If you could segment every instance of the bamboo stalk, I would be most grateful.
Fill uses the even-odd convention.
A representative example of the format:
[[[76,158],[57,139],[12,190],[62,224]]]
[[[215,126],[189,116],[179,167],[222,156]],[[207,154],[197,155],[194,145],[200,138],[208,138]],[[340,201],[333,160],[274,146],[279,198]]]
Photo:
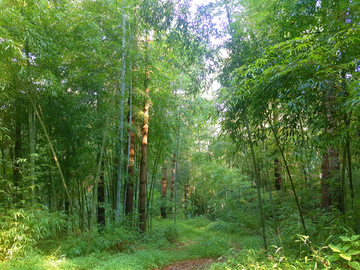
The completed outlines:
[[[265,221],[263,212],[261,196],[260,187],[260,182],[257,165],[255,154],[254,152],[252,138],[249,126],[247,115],[246,108],[244,108],[244,118],[247,132],[248,136],[248,140],[250,147],[254,170],[256,182],[257,192],[259,204],[259,209],[260,213],[262,230],[262,234],[264,246],[265,251],[267,251],[267,245],[265,227]]]
[[[55,152],[49,136],[48,134],[44,123],[40,116],[40,115],[36,107],[34,102],[31,97],[29,93],[27,93],[28,95],[28,97],[32,105],[36,115],[37,116],[40,123],[44,132],[46,139],[48,143],[53,156],[54,160],[59,171],[60,176],[68,199],[70,204],[70,213],[72,213],[73,209],[72,201],[66,184],[62,171]]]
[[[342,164],[341,185],[341,209],[344,216],[345,214],[346,209],[345,204],[345,177],[346,159],[346,155],[347,153],[346,142],[343,149],[343,157]]]
[[[117,181],[117,189],[116,204],[115,221],[117,225],[119,221],[120,208],[120,204],[121,182],[122,163],[123,149],[122,147],[123,143],[123,123],[124,107],[124,103],[125,81],[125,55],[126,57],[125,48],[125,12],[123,7],[122,24],[123,35],[122,46],[122,51],[123,49],[122,58],[122,62],[123,66],[122,68],[121,89],[121,95],[120,116],[120,123],[119,127],[120,135],[120,144],[119,149],[120,147],[119,163]]]
[[[295,198],[298,209],[305,234],[307,234],[307,232],[301,209],[299,203],[295,188],[287,163],[286,159],[284,155],[283,150],[280,145],[280,143],[273,126],[271,123],[269,116],[267,115],[268,120],[269,122],[278,147],[285,165],[287,172],[288,175],[291,183],[292,189],[294,193]]]

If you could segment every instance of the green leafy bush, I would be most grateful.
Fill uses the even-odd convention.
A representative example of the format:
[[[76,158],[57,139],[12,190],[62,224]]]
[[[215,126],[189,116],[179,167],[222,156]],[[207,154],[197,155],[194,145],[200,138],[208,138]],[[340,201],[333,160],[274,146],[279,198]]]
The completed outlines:
[[[13,209],[5,210],[5,214],[0,217],[0,258],[1,260],[14,258],[12,257],[22,255],[28,251],[32,250],[37,240],[48,237],[55,234],[58,229],[65,223],[64,214],[61,212],[51,212],[44,206],[38,206],[28,209],[21,208],[19,209]]]
[[[227,261],[216,263],[211,265],[210,270],[234,269],[243,270],[243,269],[250,270],[259,270],[282,269],[316,269],[316,265],[315,262],[303,260],[296,260],[290,257],[284,255],[281,248],[274,246],[270,248],[274,250],[266,256],[263,251],[259,251],[252,249],[247,250],[243,250],[235,253],[232,251],[225,255]]]
[[[88,252],[91,253],[98,253],[105,250],[110,250],[123,253],[124,252],[128,253],[132,251],[132,246],[138,235],[135,231],[125,226],[117,228],[106,227],[103,234],[93,233],[90,245],[89,242],[89,237],[88,233],[84,233],[79,236],[73,235],[69,235],[66,240],[63,240],[60,246],[61,253],[67,257],[72,258],[84,255]]]
[[[329,261],[334,262],[338,262],[344,265],[346,265],[355,269],[360,269],[360,235],[353,235],[351,236],[338,236],[341,240],[341,242],[335,245],[336,244],[330,244],[328,245],[332,252],[332,253],[328,258]]]
[[[221,232],[225,232],[229,231],[229,224],[227,222],[221,221],[215,221],[217,222],[213,222],[209,224],[206,228],[207,230]]]
[[[207,218],[203,216],[200,216],[190,219],[184,221],[184,224],[187,224],[197,228],[206,227],[210,222],[211,221]]]

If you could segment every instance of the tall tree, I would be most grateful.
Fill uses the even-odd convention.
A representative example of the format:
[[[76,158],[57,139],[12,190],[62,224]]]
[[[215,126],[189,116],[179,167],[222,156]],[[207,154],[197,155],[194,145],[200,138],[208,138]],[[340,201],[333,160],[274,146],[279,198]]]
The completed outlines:
[[[161,187],[161,201],[162,199],[160,211],[161,213],[161,217],[166,218],[166,204],[167,186],[167,171],[166,160],[165,160],[162,168],[162,172]]]
[[[148,134],[149,110],[150,105],[149,96],[149,88],[150,72],[148,64],[149,58],[150,42],[150,38],[148,32],[146,34],[146,52],[145,63],[146,67],[144,84],[145,98],[145,102],[143,112],[143,123],[141,131],[142,131],[141,151],[140,172],[139,200],[139,229],[142,233],[146,233],[146,190],[147,176],[146,172],[147,158]]]

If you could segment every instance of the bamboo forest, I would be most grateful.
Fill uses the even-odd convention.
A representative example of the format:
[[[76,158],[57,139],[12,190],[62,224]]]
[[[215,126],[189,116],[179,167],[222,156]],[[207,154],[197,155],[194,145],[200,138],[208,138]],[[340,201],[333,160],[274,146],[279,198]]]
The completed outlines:
[[[237,270],[268,269],[360,269],[360,0],[18,0],[0,0],[0,269],[134,269],[171,270],[180,269]]]

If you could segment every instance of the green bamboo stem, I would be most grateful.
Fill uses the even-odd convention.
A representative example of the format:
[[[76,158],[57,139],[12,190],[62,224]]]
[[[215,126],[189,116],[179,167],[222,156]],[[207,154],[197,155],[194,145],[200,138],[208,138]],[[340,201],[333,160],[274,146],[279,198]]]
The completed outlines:
[[[303,216],[300,206],[299,202],[295,188],[289,168],[287,164],[287,162],[284,155],[283,150],[280,145],[280,143],[273,126],[271,123],[269,116],[267,115],[268,120],[269,122],[274,136],[278,147],[285,165],[287,172],[288,175],[291,183],[292,189],[293,190],[296,202],[300,216],[303,227],[305,234],[307,234],[307,232]]]
[[[274,206],[272,198],[272,194],[271,187],[269,183],[269,178],[270,180],[268,166],[268,161],[266,155],[266,150],[265,141],[263,141],[263,150],[265,165],[266,168],[267,186],[269,194],[270,202],[272,213],[274,223],[274,227],[277,233],[278,229],[277,222],[275,213],[274,208]]]
[[[31,97],[29,93],[27,93],[32,106],[39,121],[41,125],[45,135],[46,139],[48,143],[53,156],[54,160],[59,171],[60,177],[62,181],[66,194],[67,197],[70,204],[70,213],[72,213],[73,209],[72,201],[66,184],[62,171],[55,152],[49,136],[48,134],[44,123],[40,116],[40,115],[36,107],[34,102]]]
[[[346,142],[343,149],[342,170],[341,179],[341,209],[344,216],[346,211],[345,200],[345,177],[346,159],[346,152],[347,154]]]
[[[260,213],[262,230],[262,234],[264,246],[265,251],[267,251],[267,245],[265,227],[265,220],[263,212],[261,195],[260,188],[260,181],[259,177],[257,164],[255,154],[254,152],[252,138],[249,126],[247,115],[246,108],[244,108],[244,118],[249,142],[251,153],[253,164],[256,182],[257,192],[259,204],[259,209]]]
[[[123,66],[122,68],[121,89],[121,95],[120,116],[120,122],[119,126],[120,136],[120,144],[119,149],[120,147],[119,162],[117,180],[117,186],[116,207],[115,218],[115,222],[117,225],[119,221],[120,207],[120,197],[121,189],[122,167],[123,145],[123,126],[124,104],[125,82],[125,55],[126,57],[125,48],[125,14],[124,9],[123,7],[122,24],[123,35],[122,44],[122,51],[123,49],[122,58],[122,62]]]

